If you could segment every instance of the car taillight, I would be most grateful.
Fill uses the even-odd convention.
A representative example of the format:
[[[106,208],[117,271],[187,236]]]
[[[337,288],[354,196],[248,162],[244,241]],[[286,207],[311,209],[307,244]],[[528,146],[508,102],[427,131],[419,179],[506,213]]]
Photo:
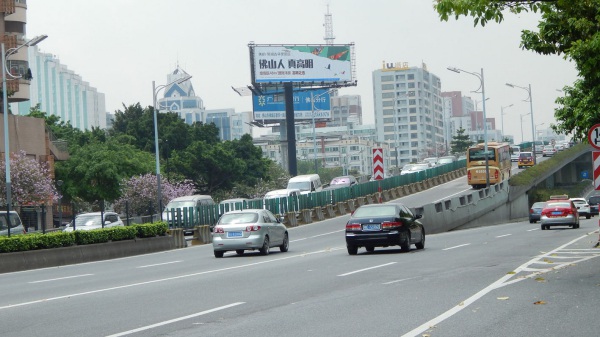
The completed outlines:
[[[393,222],[389,221],[387,222],[383,222],[382,225],[382,229],[388,229],[396,227],[398,227],[402,226],[402,223],[400,222]]]
[[[532,209],[530,209],[530,214],[534,213],[534,210]]]
[[[471,180],[471,171],[468,171],[468,175],[467,173],[468,177],[468,180]]]
[[[261,229],[261,226],[257,225],[250,225],[252,226],[247,226],[246,229],[247,232],[257,231]]]
[[[497,180],[499,178],[499,174],[498,170],[496,170],[494,176],[495,178],[493,179]]]
[[[347,223],[346,226],[346,230],[354,231],[361,230],[361,226],[360,224],[352,223]]]
[[[224,229],[222,227],[218,227],[218,226],[214,228],[213,232],[216,233],[224,233]]]

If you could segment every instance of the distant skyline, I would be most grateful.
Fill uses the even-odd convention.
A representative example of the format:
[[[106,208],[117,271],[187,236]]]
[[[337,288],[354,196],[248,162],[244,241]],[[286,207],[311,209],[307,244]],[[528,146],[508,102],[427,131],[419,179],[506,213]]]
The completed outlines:
[[[179,66],[191,75],[196,94],[202,98],[207,109],[233,108],[239,112],[252,110],[251,97],[239,97],[231,88],[250,84],[249,43],[266,44],[325,44],[324,16],[328,6],[333,19],[333,32],[336,44],[354,43],[356,54],[357,86],[338,90],[341,95],[361,95],[364,124],[374,124],[372,78],[372,72],[381,68],[384,62],[408,62],[409,66],[427,65],[428,70],[441,78],[443,91],[459,91],[475,100],[481,100],[481,94],[470,92],[478,89],[480,82],[474,75],[452,73],[446,67],[454,67],[477,73],[484,70],[486,97],[486,116],[495,118],[499,129],[501,107],[512,106],[504,109],[504,133],[513,135],[518,143],[521,139],[521,114],[529,113],[526,90],[507,87],[505,82],[525,87],[531,83],[535,124],[538,129],[544,129],[554,122],[554,102],[564,85],[571,85],[577,76],[574,65],[558,56],[544,56],[520,49],[520,30],[536,28],[538,15],[526,13],[517,15],[506,13],[502,24],[491,23],[484,27],[474,27],[471,17],[441,22],[433,8],[434,0],[373,0],[368,2],[357,0],[259,0],[252,2],[240,0],[226,0],[211,2],[188,0],[124,0],[117,3],[97,0],[27,0],[27,38],[46,33],[49,37],[39,45],[41,51],[57,55],[62,62],[106,96],[106,109],[111,113],[138,102],[144,107],[152,105],[152,83],[165,84],[169,73]],[[523,121],[523,134],[526,141],[531,138],[531,121],[527,116]]]

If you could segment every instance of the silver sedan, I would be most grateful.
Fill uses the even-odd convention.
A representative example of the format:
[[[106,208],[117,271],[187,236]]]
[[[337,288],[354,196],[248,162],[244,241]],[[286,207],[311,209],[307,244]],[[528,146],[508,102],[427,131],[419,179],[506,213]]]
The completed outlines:
[[[262,209],[244,209],[246,210],[233,211],[223,214],[213,229],[212,238],[213,249],[215,257],[220,258],[228,251],[234,251],[239,255],[243,255],[245,250],[259,250],[262,255],[268,255],[271,247],[279,247],[281,252],[287,252],[289,248],[289,238],[287,229],[274,214],[268,210]]]

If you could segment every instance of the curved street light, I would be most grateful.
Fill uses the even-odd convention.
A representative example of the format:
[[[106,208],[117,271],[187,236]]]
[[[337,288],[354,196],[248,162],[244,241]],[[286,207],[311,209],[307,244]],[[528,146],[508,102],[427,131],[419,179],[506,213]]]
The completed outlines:
[[[508,83],[506,83],[506,85],[512,88],[519,88],[524,90],[527,91],[528,95],[528,99],[524,100],[525,102],[529,101],[530,105],[531,122],[532,138],[532,152],[535,154],[533,155],[534,161],[534,165],[535,165],[537,161],[535,153],[535,138],[534,131],[535,133],[534,123],[534,119],[532,102],[531,85],[530,83],[527,88],[525,87],[516,85]]]
[[[6,78],[7,74],[13,79],[17,79],[23,77],[20,75],[14,75],[9,72],[7,68],[7,58],[12,55],[18,52],[19,49],[26,46],[34,46],[36,45],[49,36],[46,35],[40,35],[16,47],[5,50],[5,46],[4,42],[1,43],[2,79],[3,116],[4,128],[5,165],[6,187],[6,202],[7,206],[6,215],[7,224],[11,223],[10,219],[11,197],[10,159],[9,137],[8,118],[8,109],[7,80]],[[7,225],[7,235],[10,236],[10,225]]]
[[[191,75],[187,75],[182,78],[175,80],[163,85],[156,86],[154,81],[152,81],[153,97],[153,104],[154,132],[156,169],[157,183],[157,204],[159,216],[162,222],[162,200],[161,181],[160,170],[159,149],[158,134],[157,111],[156,105],[157,101],[157,95],[159,91],[173,84],[180,84],[188,80],[193,77]]]
[[[480,73],[466,71],[458,68],[452,67],[448,67],[447,69],[454,72],[458,73],[463,72],[472,75],[476,77],[480,80],[480,88],[472,92],[479,92],[481,89],[482,99],[483,125],[484,137],[484,144],[486,180],[486,188],[489,188],[490,184],[489,179],[489,171],[488,148],[487,129],[486,106],[485,101],[486,103],[484,80],[484,75],[482,67]]]

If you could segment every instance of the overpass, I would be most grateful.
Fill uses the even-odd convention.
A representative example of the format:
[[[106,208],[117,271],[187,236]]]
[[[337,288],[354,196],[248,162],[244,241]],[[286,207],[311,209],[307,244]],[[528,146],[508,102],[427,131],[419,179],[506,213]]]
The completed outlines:
[[[425,205],[416,208],[416,212],[423,214],[422,222],[427,230],[428,234],[444,232],[459,229],[491,225],[513,221],[518,221],[528,218],[530,203],[530,193],[536,189],[548,189],[563,186],[573,185],[581,181],[586,177],[591,180],[592,172],[592,147],[587,144],[579,144],[531,168],[514,175],[511,179],[485,189],[473,190],[469,193]],[[594,187],[590,183],[590,189]]]

